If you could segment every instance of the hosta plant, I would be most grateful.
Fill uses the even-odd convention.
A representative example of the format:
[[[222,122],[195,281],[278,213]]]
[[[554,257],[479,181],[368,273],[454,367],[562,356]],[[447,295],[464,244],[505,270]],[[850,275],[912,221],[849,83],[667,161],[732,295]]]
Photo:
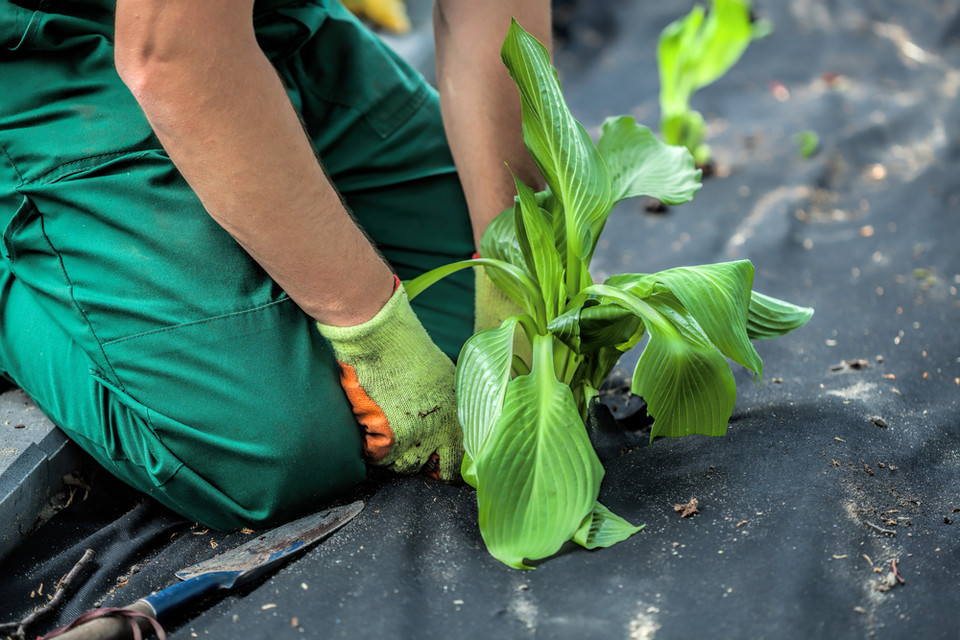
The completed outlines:
[[[720,78],[740,59],[750,42],[769,33],[770,25],[765,21],[752,21],[749,0],[712,0],[709,13],[699,3],[686,16],[671,23],[661,33],[658,45],[658,58],[660,82],[661,137],[669,144],[685,146],[693,155],[697,166],[705,166],[711,158],[711,151],[704,141],[705,123],[701,114],[690,107],[690,100],[696,91]]]
[[[607,119],[596,144],[569,112],[545,47],[513,22],[502,49],[501,55],[521,94],[524,141],[549,187],[539,194],[517,179],[516,204],[494,220],[481,238],[480,258],[446,265],[410,281],[405,287],[411,296],[456,270],[481,265],[494,283],[522,309],[497,327],[478,332],[465,343],[458,360],[456,378],[459,417],[464,433],[463,478],[477,490],[480,530],[489,551],[505,564],[519,568],[556,553],[569,539],[588,548],[609,546],[640,530],[596,502],[604,470],[590,443],[584,422],[590,404],[621,355],[649,335],[632,380],[633,391],[643,397],[654,420],[651,436],[723,435],[735,400],[734,381],[726,357],[761,375],[761,361],[749,340],[779,336],[803,324],[813,312],[751,291],[753,268],[747,261],[672,269],[653,274],[625,274],[596,284],[587,270],[605,223],[617,201],[646,194],[673,205],[690,200],[700,187],[699,174],[687,149],[666,145],[628,116]],[[525,333],[529,344],[524,356],[513,349],[516,331]]]

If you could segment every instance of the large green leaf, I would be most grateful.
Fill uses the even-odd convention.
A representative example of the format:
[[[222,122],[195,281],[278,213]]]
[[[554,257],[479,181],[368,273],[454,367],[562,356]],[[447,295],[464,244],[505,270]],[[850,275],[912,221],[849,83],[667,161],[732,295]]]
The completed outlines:
[[[725,358],[709,341],[697,321],[672,294],[665,292],[653,295],[646,301],[608,285],[596,285],[586,290],[618,303],[640,316],[650,336],[637,365],[633,380],[633,391],[646,400],[648,413],[655,418],[650,438],[658,436],[676,437],[693,434],[724,435],[735,400],[735,382]]]
[[[558,199],[549,189],[536,193],[537,202],[541,209],[549,214],[549,220],[554,233],[554,243],[558,252],[565,261],[566,259],[567,252],[566,247],[566,236],[565,217],[563,211],[563,206]]]
[[[554,370],[552,339],[548,336],[535,336],[533,340],[533,366],[530,374],[517,377],[508,383],[501,415],[474,462],[478,481],[477,492],[480,529],[489,552],[507,565],[517,568],[529,568],[524,561],[545,558],[557,552],[576,532],[595,503],[603,471],[584,428],[570,388],[557,380]]]
[[[555,197],[561,202],[565,215],[567,251],[566,269],[568,291],[572,294],[579,291],[582,270],[575,268],[578,260],[585,260],[592,250],[592,226],[607,215],[612,205],[610,194],[610,181],[604,162],[585,129],[571,115],[562,94],[556,71],[551,65],[548,52],[542,44],[512,21],[500,55],[520,91],[524,141]]]
[[[673,293],[702,328],[709,339],[723,354],[760,375],[762,374],[762,361],[747,336],[746,325],[753,278],[753,265],[748,261],[731,262],[670,269],[656,273],[651,276]]]
[[[814,309],[795,305],[785,301],[753,291],[750,300],[747,322],[747,334],[751,340],[757,340],[768,339],[784,335],[804,325],[814,315]]]
[[[614,202],[643,195],[654,197],[667,204],[676,205],[690,201],[701,187],[700,178],[702,172],[694,167],[693,158],[684,147],[666,145],[656,138],[649,128],[639,124],[630,116],[607,118],[603,125],[597,147],[605,162],[612,181],[612,198]]]
[[[609,277],[602,285],[624,292],[642,300],[647,298],[652,295],[657,285],[657,280],[655,274],[634,274],[627,273],[623,274],[619,274]]]
[[[620,274],[608,278],[604,284],[621,290],[641,299],[646,299],[660,288],[666,288],[674,294],[687,309],[708,338],[723,354],[758,374],[762,374],[762,361],[751,343],[747,331],[747,318],[753,278],[753,266],[748,260],[714,264],[674,268],[651,274]]]
[[[511,364],[517,320],[515,316],[506,319],[500,327],[479,332],[470,338],[464,345],[459,355],[455,378],[458,412],[458,416],[464,435],[463,445],[466,452],[471,458],[476,458],[483,448],[491,429],[501,414],[507,385],[510,379]]]
[[[654,417],[650,440],[657,436],[678,437],[693,434],[718,436],[724,434],[735,403],[736,393],[734,380],[726,360],[714,346],[702,340],[695,331],[685,331],[696,323],[688,316],[686,324],[678,326],[672,323],[647,323],[650,338],[641,355],[634,373],[632,390],[646,401],[648,414]]]
[[[546,318],[548,322],[560,313],[566,300],[566,293],[562,260],[554,244],[554,233],[547,219],[549,215],[538,206],[533,190],[515,177],[515,181],[518,192],[518,204],[515,219],[516,234],[522,251],[529,266],[540,288],[546,309]]]
[[[645,525],[635,526],[611,511],[597,501],[593,510],[584,520],[580,528],[574,536],[573,541],[588,549],[592,549],[611,546],[624,540],[643,529]]]

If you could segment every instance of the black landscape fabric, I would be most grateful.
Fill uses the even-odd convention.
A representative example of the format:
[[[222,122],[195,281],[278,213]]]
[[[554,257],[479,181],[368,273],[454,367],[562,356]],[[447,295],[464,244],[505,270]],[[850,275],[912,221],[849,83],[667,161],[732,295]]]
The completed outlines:
[[[960,252],[960,8],[956,2],[883,0],[758,2],[756,9],[774,24],[773,35],[753,43],[730,73],[694,96],[693,106],[704,114],[717,168],[692,203],[653,214],[637,199],[620,204],[608,223],[593,269],[595,277],[747,258],[756,265],[755,290],[817,309],[809,325],[785,337],[756,345],[765,363],[762,384],[737,366],[738,398],[726,438],[691,437],[609,452],[600,501],[645,530],[619,545],[595,552],[572,548],[526,572],[509,569],[488,555],[479,534],[474,492],[417,477],[375,479],[357,491],[369,501],[364,512],[334,536],[258,584],[212,599],[171,629],[173,638],[598,638],[602,639],[960,637]],[[88,546],[98,552],[58,610],[27,631],[33,638],[98,604],[121,605],[174,582],[173,571],[248,539],[246,533],[216,534],[187,523],[101,474],[90,480],[91,490],[28,538],[0,569],[0,622],[20,618],[43,601]],[[604,117],[627,113],[656,129],[658,83],[655,50],[659,30],[693,6],[687,2],[558,2],[556,62],[572,111],[595,136]],[[817,153],[803,158],[794,136],[808,130],[819,135]],[[632,351],[621,364],[629,371],[639,355]],[[622,397],[607,400],[623,416]]]

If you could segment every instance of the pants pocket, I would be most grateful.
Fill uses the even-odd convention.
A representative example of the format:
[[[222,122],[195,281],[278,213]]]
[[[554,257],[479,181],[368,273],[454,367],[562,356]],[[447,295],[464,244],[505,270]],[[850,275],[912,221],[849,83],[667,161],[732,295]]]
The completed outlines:
[[[12,275],[31,292],[38,305],[54,318],[67,334],[72,336],[76,341],[101,369],[109,373],[112,380],[116,379],[84,312],[75,300],[73,284],[68,276],[59,253],[47,236],[43,217],[30,198],[24,196],[19,207],[4,229],[2,237],[3,259]]]
[[[148,493],[165,485],[177,472],[184,465],[163,443],[154,426],[154,420],[161,417],[153,415],[149,408],[136,400],[99,374],[93,373],[95,391],[100,412],[102,435],[99,439],[105,454],[120,470],[134,486]],[[133,468],[123,469],[132,464]]]

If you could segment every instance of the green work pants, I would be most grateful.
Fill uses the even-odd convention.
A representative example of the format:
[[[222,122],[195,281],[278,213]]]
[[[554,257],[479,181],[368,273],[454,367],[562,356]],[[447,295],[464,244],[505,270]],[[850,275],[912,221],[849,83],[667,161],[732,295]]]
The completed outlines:
[[[218,529],[275,522],[320,506],[364,477],[359,430],[338,383],[338,366],[313,323],[207,213],[158,143],[136,102],[117,76],[113,61],[111,0],[0,0],[0,372],[25,390],[58,426],[116,476],[193,520]],[[471,254],[474,249],[465,202],[442,129],[437,96],[427,84],[334,0],[275,0],[257,3],[255,21],[260,45],[273,62],[327,170],[358,221],[403,280]],[[438,345],[453,358],[472,329],[472,277],[464,275],[443,281],[414,301],[414,308]]]

